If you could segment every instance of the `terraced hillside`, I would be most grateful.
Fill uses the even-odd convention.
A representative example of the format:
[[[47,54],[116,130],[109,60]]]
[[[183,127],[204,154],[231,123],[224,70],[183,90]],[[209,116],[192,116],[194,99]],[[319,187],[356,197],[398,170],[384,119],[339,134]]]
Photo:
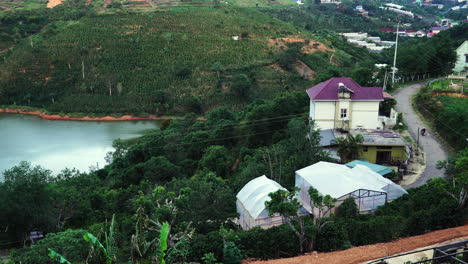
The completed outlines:
[[[326,44],[314,41],[311,34],[300,31],[295,27],[254,10],[238,8],[197,8],[185,9],[179,8],[171,11],[136,14],[117,13],[83,18],[76,21],[56,22],[47,26],[38,34],[21,42],[11,51],[2,54],[4,58],[0,64],[0,105],[24,105],[44,108],[52,112],[133,113],[177,114],[188,111],[201,113],[221,105],[229,105],[237,109],[255,98],[272,98],[277,94],[286,90],[305,89],[315,77],[316,73],[328,67],[338,68],[343,60],[334,49]],[[347,62],[348,67],[353,65]]]

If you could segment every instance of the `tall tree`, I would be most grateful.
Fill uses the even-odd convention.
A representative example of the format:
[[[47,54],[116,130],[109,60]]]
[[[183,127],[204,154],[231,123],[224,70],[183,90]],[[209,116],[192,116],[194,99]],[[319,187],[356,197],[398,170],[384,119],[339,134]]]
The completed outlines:
[[[338,146],[338,155],[339,155],[342,162],[345,163],[353,160],[359,158],[360,153],[359,149],[360,143],[362,143],[364,139],[362,135],[358,135],[354,136],[350,134],[349,134],[345,137],[339,137],[331,141]]]

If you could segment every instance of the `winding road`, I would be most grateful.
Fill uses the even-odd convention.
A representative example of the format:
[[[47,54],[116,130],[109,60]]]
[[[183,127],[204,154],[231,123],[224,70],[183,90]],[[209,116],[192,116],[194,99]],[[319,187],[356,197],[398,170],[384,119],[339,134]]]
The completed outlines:
[[[436,169],[436,162],[440,160],[445,160],[448,158],[448,154],[444,146],[437,138],[427,126],[426,128],[426,136],[419,136],[419,144],[426,155],[426,168],[419,178],[413,183],[405,187],[406,189],[417,187],[425,184],[429,179],[444,176],[445,170]],[[403,120],[407,125],[410,133],[414,139],[417,139],[418,131],[418,127],[420,128],[425,127],[425,125],[412,107],[411,100],[412,96],[426,83],[417,83],[399,89],[394,95],[395,99],[397,100],[396,111],[403,113]]]

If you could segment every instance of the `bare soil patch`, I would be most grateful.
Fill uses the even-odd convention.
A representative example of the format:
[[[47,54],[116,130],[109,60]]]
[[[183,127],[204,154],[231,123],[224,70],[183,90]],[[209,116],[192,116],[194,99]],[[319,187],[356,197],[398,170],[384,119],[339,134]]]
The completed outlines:
[[[293,65],[294,69],[295,68],[299,75],[300,75],[305,79],[310,81],[315,79],[315,74],[316,74],[310,67],[300,60],[297,60]]]
[[[297,257],[265,261],[244,261],[243,264],[254,264],[303,264],[359,264],[368,261],[400,253],[411,251],[420,248],[452,241],[455,239],[466,239],[468,236],[468,225],[436,231],[417,236],[399,239],[395,241],[387,243],[382,243],[352,248],[347,250],[339,251],[328,253],[312,253]]]
[[[323,51],[321,52],[329,51],[333,51],[333,49],[327,46],[320,42],[312,40],[305,40],[304,38],[292,36],[290,37],[279,38],[269,39],[268,42],[269,46],[280,48],[287,49],[287,44],[298,42],[304,43],[304,46],[302,48],[302,52],[306,54],[310,54],[317,51]]]
[[[107,8],[108,4],[112,3],[112,0],[105,0],[103,6],[103,8]]]
[[[49,2],[47,4],[47,8],[52,8],[56,6],[61,4],[64,1],[62,0],[49,0]]]
[[[456,92],[432,92],[431,94],[435,96],[446,96],[455,97],[464,98],[468,98],[468,95],[467,94],[463,94]]]
[[[119,121],[142,120],[164,120],[181,119],[180,117],[166,116],[156,116],[152,114],[145,117],[140,117],[129,115],[124,115],[120,117],[107,116],[101,117],[91,117],[87,116],[83,117],[74,117],[66,115],[63,116],[59,115],[53,115],[47,114],[39,110],[29,110],[15,109],[11,109],[5,108],[7,109],[0,109],[0,113],[10,113],[30,115],[34,115],[42,118],[48,120],[56,120],[79,121]],[[195,120],[202,121],[206,121],[206,118],[202,117],[199,117]]]

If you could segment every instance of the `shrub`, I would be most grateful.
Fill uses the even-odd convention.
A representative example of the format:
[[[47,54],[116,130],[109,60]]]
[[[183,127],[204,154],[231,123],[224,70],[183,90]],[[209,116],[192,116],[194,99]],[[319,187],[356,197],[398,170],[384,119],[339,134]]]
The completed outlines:
[[[232,91],[237,95],[241,97],[245,98],[249,95],[250,91],[252,85],[250,79],[244,74],[239,74],[234,77],[232,85]]]
[[[359,214],[359,210],[353,197],[348,197],[348,198],[344,200],[342,204],[337,208],[337,215],[338,217],[349,218],[356,218]]]
[[[243,250],[245,257],[248,257],[264,259],[270,259],[294,256],[299,254],[299,250],[298,241],[296,236],[289,226],[285,225],[277,226],[268,229],[254,228],[247,231],[239,231],[238,235],[240,239],[239,247]]]
[[[242,259],[242,255],[241,252],[234,242],[228,242],[224,245],[223,252],[223,263],[226,264],[238,264],[240,263]]]
[[[178,66],[175,71],[175,75],[178,77],[185,78],[189,77],[192,73],[192,69],[188,66],[184,66],[186,65],[182,66]]]
[[[66,258],[73,263],[85,263],[90,248],[88,243],[82,238],[86,231],[81,229],[77,230],[72,230],[70,229],[63,232],[48,234],[44,239],[39,241],[32,246],[13,251],[11,255],[14,263],[42,264],[45,263],[58,263],[58,262],[51,260],[48,255],[48,248],[51,248]]]
[[[336,222],[331,222],[324,225],[322,229],[318,232],[316,242],[316,248],[318,251],[327,252],[341,249],[345,248],[347,244],[349,244],[347,232],[345,230],[342,225]]]

